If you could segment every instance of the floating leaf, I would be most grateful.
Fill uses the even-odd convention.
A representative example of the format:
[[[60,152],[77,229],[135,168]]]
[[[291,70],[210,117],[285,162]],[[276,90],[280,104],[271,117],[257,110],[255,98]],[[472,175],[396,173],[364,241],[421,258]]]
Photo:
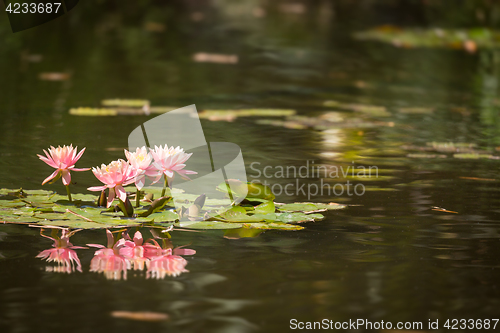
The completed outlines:
[[[454,154],[453,156],[454,158],[463,159],[500,159],[500,157],[489,154],[468,153],[460,153],[458,154]]]
[[[233,197],[242,197],[246,194],[246,198],[250,200],[253,199],[262,199],[266,201],[275,199],[274,195],[269,187],[262,184],[250,182],[244,183],[238,180],[232,179],[228,179],[227,183],[222,183],[217,186],[217,189],[221,191],[226,193],[231,192]]]
[[[245,224],[244,226],[248,228],[260,229],[267,230],[275,229],[276,230],[295,230],[293,231],[305,229],[303,228],[305,227],[298,225],[283,223],[253,223],[251,224]]]
[[[230,223],[215,221],[184,221],[173,224],[177,227],[192,229],[208,229],[206,230],[216,229],[220,230],[221,229],[235,229],[243,227],[243,224],[239,223]]]
[[[104,106],[110,106],[129,107],[138,107],[140,108],[151,103],[150,102],[149,100],[131,99],[105,99],[107,100],[102,100],[101,103]]]
[[[422,107],[403,107],[398,109],[399,112],[405,114],[431,114],[434,110],[434,108]]]
[[[289,116],[293,116],[296,112],[295,110],[285,109],[241,109],[239,110],[205,110],[199,113],[199,117],[202,119],[207,119],[213,121],[232,121],[239,117],[266,117]]]
[[[68,111],[71,115],[82,116],[115,116],[119,114],[116,110],[112,109],[98,108],[80,107],[78,108],[72,108]]]
[[[230,209],[225,211],[221,214],[220,214],[223,219],[229,220],[237,216],[244,215],[246,215],[246,211],[243,207],[239,206],[235,206]]]
[[[28,195],[45,195],[47,196],[51,195],[55,193],[54,191],[42,190],[20,190],[22,191]]]
[[[399,191],[398,189],[389,187],[385,187],[369,186],[364,186],[364,190],[368,192],[374,192],[378,191],[383,192],[395,191]]]
[[[386,117],[391,115],[384,106],[379,106],[360,104],[343,103],[336,101],[331,100],[323,102],[323,106],[332,107],[343,109],[350,110],[363,113],[368,114],[375,117]]]
[[[175,221],[179,219],[179,215],[173,211],[169,210],[166,211],[158,212],[150,215],[150,216],[147,217],[150,218],[154,220],[154,222],[164,222]]]
[[[247,183],[248,191],[246,198],[255,198],[269,200],[273,200],[275,199],[275,195],[273,194],[271,189],[267,186],[262,184],[256,183]]]
[[[255,207],[254,212],[254,213],[259,214],[275,213],[275,206],[274,202],[270,201],[266,202],[265,202]]]
[[[149,207],[145,207],[148,209],[144,212],[139,213],[140,218],[141,217],[146,217],[154,213],[158,212],[162,209],[163,209],[166,204],[171,200],[172,200],[172,197],[163,197],[153,201]]]
[[[313,211],[318,209],[318,208],[315,204],[309,203],[295,203],[291,204],[287,204],[279,206],[278,209],[281,211],[289,212],[306,211]]]
[[[286,223],[300,223],[310,221],[320,220],[324,218],[325,217],[321,214],[314,214],[294,213],[283,213],[278,216],[279,221]]]
[[[180,217],[168,204],[172,204],[170,198],[161,198],[156,200],[150,205],[143,205],[136,209],[138,217],[123,217],[122,211],[115,211],[114,207],[107,209],[95,206],[95,200],[98,196],[87,194],[74,194],[73,197],[87,200],[75,200],[71,203],[63,196],[47,191],[32,191],[1,189],[0,195],[4,195],[0,201],[0,221],[7,223],[29,223],[46,226],[77,228],[112,228],[136,226],[147,224],[152,227],[157,226],[168,227],[175,223],[175,226],[196,229],[232,229],[252,225],[252,228],[298,230],[299,228],[285,225],[323,219],[323,214],[310,214],[319,210],[332,209],[339,209],[346,206],[335,204],[298,203],[285,205],[279,204],[277,214],[275,202],[264,199],[247,197],[244,206],[234,206],[230,209],[220,211],[221,205],[208,206],[209,203],[220,203],[215,199],[206,199],[204,195],[197,196],[179,192],[187,203],[193,203],[190,207],[197,207],[196,211],[189,208],[188,218],[192,221],[179,221]],[[269,194],[270,190],[266,185],[239,182],[234,184],[246,187],[252,195],[275,198]],[[209,209],[201,211],[202,205]],[[201,220],[210,217],[210,220],[202,221]],[[262,202],[258,205],[253,201]],[[260,193],[254,193],[257,189]],[[219,211],[219,215],[214,215]]]
[[[422,29],[403,29],[398,27],[386,25],[362,32],[355,33],[354,38],[362,40],[374,40],[391,44],[397,47],[413,48],[419,47],[440,48],[463,49],[471,53],[476,52],[477,48],[483,48],[488,49],[500,47],[500,31],[484,28],[462,29],[444,29],[440,28]]]

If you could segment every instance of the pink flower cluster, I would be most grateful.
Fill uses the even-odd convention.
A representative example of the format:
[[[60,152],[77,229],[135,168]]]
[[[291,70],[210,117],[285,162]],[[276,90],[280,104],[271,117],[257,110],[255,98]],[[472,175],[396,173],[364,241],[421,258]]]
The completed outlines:
[[[196,174],[196,171],[185,170],[185,162],[192,156],[179,147],[170,147],[166,146],[156,146],[152,150],[145,147],[137,148],[135,152],[124,151],[128,161],[121,159],[114,161],[107,165],[103,164],[99,167],[92,168],[92,171],[98,180],[105,184],[101,186],[88,187],[89,191],[102,191],[109,188],[109,194],[107,200],[107,207],[110,207],[116,197],[124,202],[126,199],[126,193],[123,187],[130,184],[135,183],[138,190],[141,190],[145,184],[146,177],[150,178],[153,184],[159,181],[163,175],[169,179],[174,177],[174,172],[185,178],[190,174]],[[75,163],[80,159],[86,149],[84,148],[78,154],[76,146],[74,149],[72,145],[55,148],[51,146],[48,151],[44,150],[46,156],[38,155],[39,158],[50,166],[56,169],[52,174],[43,181],[42,185],[51,180],[61,177],[64,185],[68,187],[71,182],[71,171],[83,171],[90,170],[90,168],[79,169],[75,168]]]
[[[95,253],[90,265],[90,271],[104,274],[106,278],[116,280],[127,279],[127,271],[132,269],[143,271],[146,267],[146,278],[162,279],[168,276],[176,276],[189,271],[185,269],[187,262],[181,255],[193,255],[197,252],[191,249],[175,248],[162,248],[154,239],[144,242],[141,232],[137,231],[132,240],[126,232],[122,233],[123,238],[115,242],[113,234],[107,229],[107,247],[99,244],[86,244],[89,246],[99,248]],[[76,270],[82,273],[81,263],[74,249],[85,249],[85,247],[73,246],[69,241],[69,237],[77,231],[70,232],[63,228],[61,237],[54,238],[46,236],[41,233],[43,236],[54,240],[54,248],[42,251],[37,257],[51,262],[53,261],[57,263],[58,267],[49,267],[48,270],[59,272],[71,273],[74,272],[76,263]]]
[[[137,148],[135,152],[124,151],[128,161],[120,160],[111,162],[108,166],[103,164],[100,168],[92,168],[92,172],[105,186],[89,187],[88,190],[93,191],[101,191],[109,187],[109,194],[106,207],[110,207],[116,195],[123,203],[126,199],[126,193],[122,186],[134,183],[139,191],[145,184],[146,176],[152,179],[153,184],[159,181],[163,174],[170,179],[174,176],[174,172],[178,173],[181,177],[187,178],[186,174],[196,174],[196,172],[189,170],[184,170],[186,161],[193,155],[185,153],[183,149],[179,147],[173,148],[166,145],[163,147],[156,147],[148,151],[146,147]]]

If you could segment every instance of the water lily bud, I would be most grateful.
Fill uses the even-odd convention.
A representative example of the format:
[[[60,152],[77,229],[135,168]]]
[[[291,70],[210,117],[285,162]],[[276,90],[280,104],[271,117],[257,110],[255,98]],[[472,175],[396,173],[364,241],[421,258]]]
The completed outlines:
[[[187,208],[183,206],[181,206],[178,210],[177,208],[177,212],[180,218],[184,217],[185,216],[187,212]]]
[[[199,207],[200,209],[203,208],[204,205],[206,200],[206,196],[207,195],[203,194],[196,198],[195,202],[194,200],[194,205],[200,206]]]
[[[127,195],[126,201],[124,202],[128,217],[132,217],[134,213],[134,208]]]
[[[97,204],[100,207],[106,207],[107,205],[107,197],[105,191],[106,190],[102,190],[102,191],[98,199]]]

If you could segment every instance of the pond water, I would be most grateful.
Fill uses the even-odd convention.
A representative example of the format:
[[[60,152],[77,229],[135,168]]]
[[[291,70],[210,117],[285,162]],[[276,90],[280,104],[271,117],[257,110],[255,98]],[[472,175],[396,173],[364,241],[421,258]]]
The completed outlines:
[[[95,166],[122,157],[130,131],[154,116],[80,117],[67,114],[71,107],[98,107],[101,100],[111,98],[145,98],[155,105],[182,106],[194,104],[200,109],[277,108],[292,109],[327,129],[302,128],[304,117],[283,127],[280,118],[241,118],[232,122],[201,120],[208,141],[234,142],[241,147],[250,180],[268,165],[269,184],[306,184],[306,192],[277,193],[276,202],[336,202],[349,204],[348,209],[324,213],[326,218],[299,231],[266,231],[254,238],[226,239],[223,231],[172,231],[173,246],[189,245],[197,254],[186,257],[188,273],[162,279],[147,279],[144,273],[129,271],[128,280],[107,280],[104,275],[88,271],[95,249],[77,250],[84,271],[66,275],[45,270],[48,263],[34,257],[53,244],[36,229],[21,225],[0,225],[0,325],[10,332],[48,331],[95,332],[165,329],[178,332],[276,332],[288,330],[292,319],[302,322],[328,320],[336,322],[364,319],[374,322],[423,322],[423,331],[428,331],[428,322],[438,320],[441,330],[447,319],[493,319],[499,317],[500,295],[500,208],[499,165],[500,129],[498,89],[499,51],[481,50],[473,54],[459,50],[437,49],[403,49],[379,43],[353,40],[350,33],[384,23],[399,23],[404,15],[412,26],[431,26],[410,8],[394,8],[391,1],[374,7],[345,3],[334,5],[327,1],[293,7],[284,2],[262,6],[252,2],[217,1],[213,6],[177,2],[165,7],[150,1],[143,8],[79,5],[69,16],[21,33],[12,34],[5,18],[0,23],[0,73],[1,188],[39,189],[51,170],[35,156],[50,145],[74,144],[88,149],[77,166]],[[279,166],[309,166],[313,163],[331,168],[374,166],[379,173],[368,178],[276,176]],[[308,184],[348,184],[363,184],[364,195],[307,193]],[[112,317],[114,311],[168,313],[169,320],[148,322]],[[192,54],[199,52],[238,55],[237,64],[200,63],[192,61]],[[107,242],[103,229],[77,232],[71,239],[73,245]],[[88,172],[74,175],[76,193],[98,184],[92,173]],[[39,80],[39,73],[70,72],[70,79],[59,81]],[[42,187],[64,193],[60,182]],[[386,107],[366,109],[358,105]]]

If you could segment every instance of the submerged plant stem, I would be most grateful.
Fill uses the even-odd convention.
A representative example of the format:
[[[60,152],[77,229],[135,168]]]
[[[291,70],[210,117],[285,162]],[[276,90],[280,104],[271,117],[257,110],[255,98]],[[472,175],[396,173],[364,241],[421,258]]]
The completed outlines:
[[[135,206],[136,208],[140,206],[140,191],[141,190],[137,189],[136,194],[136,206]]]
[[[65,185],[69,201],[72,202],[71,191],[70,193],[69,185]]]

